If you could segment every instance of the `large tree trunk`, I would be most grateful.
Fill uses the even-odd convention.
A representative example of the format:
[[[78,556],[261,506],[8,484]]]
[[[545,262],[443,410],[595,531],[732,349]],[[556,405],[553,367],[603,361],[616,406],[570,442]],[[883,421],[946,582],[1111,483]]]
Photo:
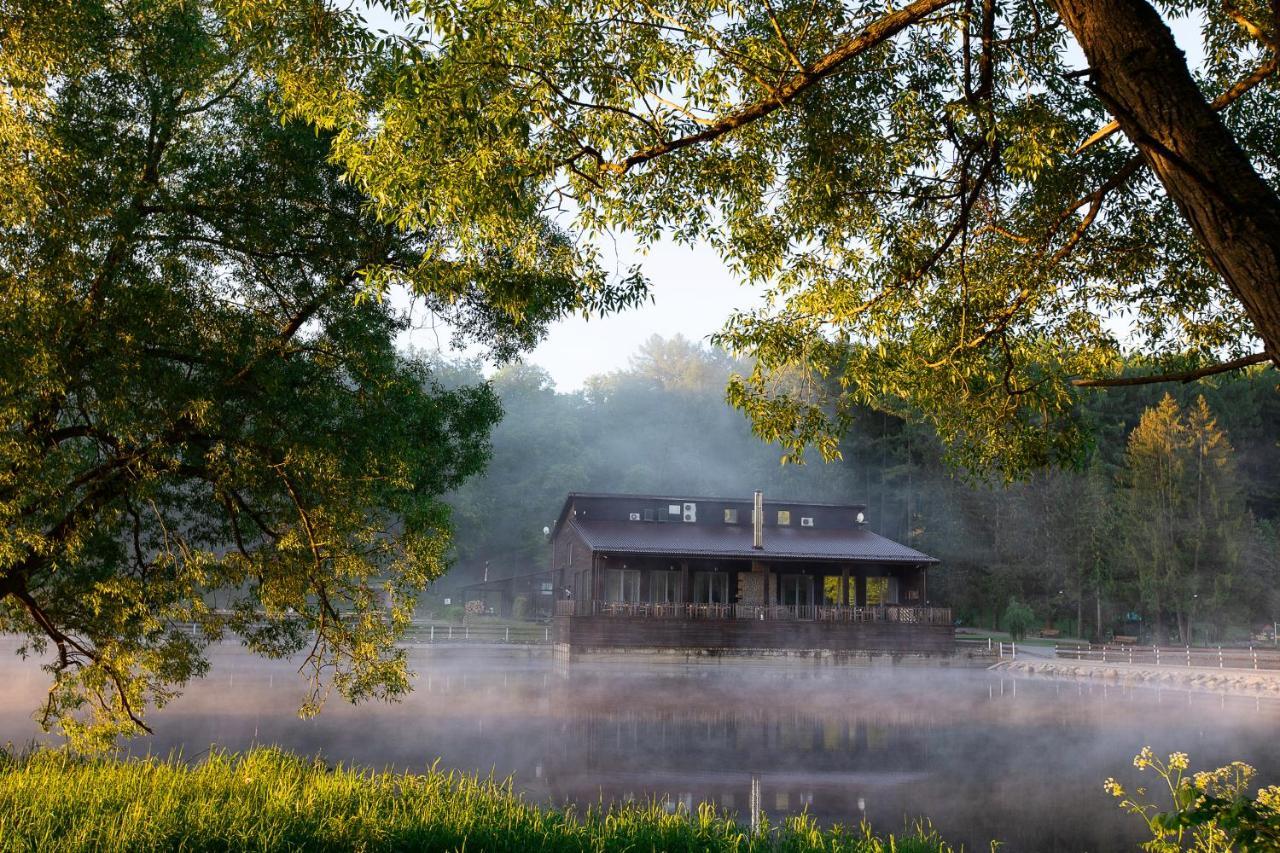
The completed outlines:
[[[1168,27],[1146,0],[1051,0],[1086,55],[1096,90],[1129,139],[1134,142],[1190,225],[1208,259],[1243,304],[1274,363],[1280,366],[1280,197],[1267,185],[1196,85]]]

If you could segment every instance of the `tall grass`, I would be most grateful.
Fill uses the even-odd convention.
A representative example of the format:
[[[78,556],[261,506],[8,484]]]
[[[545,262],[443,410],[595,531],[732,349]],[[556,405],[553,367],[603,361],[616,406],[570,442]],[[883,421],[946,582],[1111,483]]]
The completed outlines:
[[[820,830],[808,816],[789,819],[782,826],[751,832],[709,806],[673,814],[657,804],[576,811],[538,808],[513,792],[509,784],[438,771],[421,774],[380,773],[341,767],[335,769],[273,749],[257,749],[241,754],[216,753],[194,765],[171,759],[124,760],[80,757],[61,751],[38,751],[22,756],[0,755],[0,851],[294,850],[619,851],[850,851],[918,853],[950,853],[951,847],[925,828],[901,838],[873,836],[868,828]]]

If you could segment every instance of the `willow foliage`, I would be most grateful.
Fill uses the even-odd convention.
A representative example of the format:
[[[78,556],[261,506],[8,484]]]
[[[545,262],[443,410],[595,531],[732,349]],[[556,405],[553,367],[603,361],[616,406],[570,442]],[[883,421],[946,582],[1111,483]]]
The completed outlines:
[[[271,31],[272,52],[260,60],[283,77],[282,108],[335,132],[335,156],[384,216],[404,224],[445,224],[460,257],[495,239],[520,256],[535,251],[539,230],[527,226],[552,208],[582,236],[613,229],[711,242],[743,280],[768,289],[767,307],[733,316],[717,341],[753,359],[756,368],[730,385],[729,399],[752,416],[760,436],[831,456],[856,404],[870,404],[929,420],[962,464],[1012,473],[1077,458],[1083,432],[1073,412],[1075,380],[1114,375],[1129,361],[1193,366],[1219,357],[1242,357],[1280,332],[1280,292],[1274,275],[1220,277],[1230,246],[1202,229],[1177,184],[1138,116],[1118,134],[1110,120],[1129,78],[1112,85],[1109,62],[1081,69],[1072,37],[1096,58],[1131,24],[1161,52],[1140,70],[1161,84],[1184,79],[1204,93],[1198,116],[1231,138],[1232,165],[1259,179],[1261,204],[1236,204],[1241,216],[1256,208],[1263,233],[1277,200],[1277,22],[1266,2],[1162,3],[1160,14],[1200,21],[1207,52],[1195,83],[1159,16],[1142,0],[1021,1],[915,0],[895,8],[864,0],[660,0],[635,3],[609,0],[384,0],[370,5],[391,24],[378,34],[334,4],[224,0],[243,32]],[[358,88],[344,82],[337,55],[376,69],[374,86]],[[1206,170],[1207,194],[1235,192],[1205,162],[1179,165]],[[1173,129],[1198,145],[1208,137],[1187,125]],[[321,45],[321,32],[343,43]]]
[[[273,105],[285,84],[255,69],[255,35],[230,33],[227,19],[208,3],[185,0],[41,2],[0,3],[0,161],[5,167],[0,209],[0,632],[23,634],[48,663],[53,685],[39,718],[91,746],[139,728],[148,705],[161,705],[206,668],[204,647],[233,631],[254,653],[303,656],[313,691],[303,710],[312,713],[333,687],[352,700],[400,695],[409,687],[405,659],[393,642],[412,612],[416,591],[444,569],[450,519],[440,496],[483,467],[499,406],[488,386],[445,388],[393,346],[406,322],[378,297],[390,286],[410,286],[427,307],[503,356],[535,341],[550,320],[582,306],[635,298],[634,284],[588,280],[561,260],[574,254],[563,233],[544,222],[529,256],[475,243],[465,260],[440,250],[440,227],[379,221],[365,196],[329,163],[331,135],[280,117]]]

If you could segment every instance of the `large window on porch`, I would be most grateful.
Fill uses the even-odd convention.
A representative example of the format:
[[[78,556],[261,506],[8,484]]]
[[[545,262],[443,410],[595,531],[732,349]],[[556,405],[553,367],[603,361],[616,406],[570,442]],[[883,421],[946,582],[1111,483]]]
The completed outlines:
[[[868,577],[866,582],[867,605],[897,604],[899,599],[899,591],[898,578],[889,576],[881,577]]]
[[[699,571],[694,573],[693,582],[693,602],[698,603],[723,604],[729,603],[729,578],[728,573]]]
[[[780,584],[781,604],[785,606],[810,606],[814,604],[814,576],[803,574],[785,574],[780,576]]]
[[[638,602],[640,598],[640,571],[633,569],[609,569],[604,572],[604,600],[610,602]]]
[[[650,572],[649,578],[651,602],[657,604],[672,604],[680,602],[680,572],[676,571],[659,570]]]

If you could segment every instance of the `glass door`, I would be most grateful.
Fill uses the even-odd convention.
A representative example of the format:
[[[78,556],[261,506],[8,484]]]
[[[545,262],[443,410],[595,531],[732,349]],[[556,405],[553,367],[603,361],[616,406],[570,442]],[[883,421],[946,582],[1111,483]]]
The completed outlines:
[[[729,604],[728,574],[721,572],[703,572],[694,572],[694,584],[693,599],[695,603],[716,604]]]
[[[801,574],[789,574],[781,576],[781,603],[786,606],[810,606],[814,604],[814,585],[812,576]]]

